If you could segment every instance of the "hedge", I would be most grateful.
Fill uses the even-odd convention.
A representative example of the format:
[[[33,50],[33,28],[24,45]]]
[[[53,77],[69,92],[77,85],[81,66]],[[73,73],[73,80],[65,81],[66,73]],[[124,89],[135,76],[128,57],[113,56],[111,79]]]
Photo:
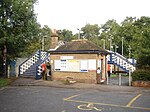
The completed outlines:
[[[135,81],[150,81],[150,71],[148,70],[142,70],[138,69],[140,70],[135,70],[132,74],[132,80]]]

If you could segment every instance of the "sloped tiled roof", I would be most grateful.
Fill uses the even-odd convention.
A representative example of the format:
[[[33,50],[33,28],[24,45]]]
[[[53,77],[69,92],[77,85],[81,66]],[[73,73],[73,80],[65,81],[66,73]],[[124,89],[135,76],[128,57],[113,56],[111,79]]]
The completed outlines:
[[[58,50],[55,51],[67,51],[68,49],[68,51],[83,50],[101,50],[103,49],[93,43],[89,41],[84,39],[79,39],[81,40],[76,40],[69,42],[64,45],[63,45],[56,49]]]

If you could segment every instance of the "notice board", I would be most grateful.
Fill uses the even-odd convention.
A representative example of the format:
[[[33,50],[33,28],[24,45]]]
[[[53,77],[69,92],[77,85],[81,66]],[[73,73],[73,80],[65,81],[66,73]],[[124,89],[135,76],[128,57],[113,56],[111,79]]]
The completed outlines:
[[[67,60],[54,60],[54,70],[57,71],[64,71],[68,72],[66,71],[71,72],[88,72],[88,70],[96,70],[96,60],[95,59],[83,60],[69,59]]]

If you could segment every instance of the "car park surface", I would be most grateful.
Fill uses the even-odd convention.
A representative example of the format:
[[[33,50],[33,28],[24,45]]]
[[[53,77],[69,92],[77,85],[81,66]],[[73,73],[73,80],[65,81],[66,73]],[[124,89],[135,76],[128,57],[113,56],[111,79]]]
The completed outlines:
[[[135,112],[133,111],[140,112],[149,112],[150,110],[150,99],[149,94],[150,96],[150,90],[130,92],[114,91],[104,91],[88,89],[78,89],[58,88],[51,87],[33,86],[19,86],[21,87],[15,86],[11,86],[13,87],[7,87],[3,89],[0,90],[0,108],[1,112],[14,112],[18,111],[25,112],[73,112],[83,112],[81,111],[89,112],[87,111],[94,112],[100,111],[103,112]]]

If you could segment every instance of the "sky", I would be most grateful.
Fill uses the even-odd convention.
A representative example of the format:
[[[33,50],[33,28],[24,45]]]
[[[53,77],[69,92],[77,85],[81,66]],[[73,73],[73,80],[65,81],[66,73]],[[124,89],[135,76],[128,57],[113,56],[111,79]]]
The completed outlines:
[[[97,24],[100,26],[101,24],[105,24],[108,20],[114,19],[118,22],[116,23],[120,23],[127,17],[136,17],[138,18],[142,16],[150,16],[150,0],[38,0],[38,2],[35,6],[34,10],[37,15],[37,21],[41,24],[42,28],[44,25],[48,25],[51,29],[58,29],[56,30],[63,29],[67,29],[73,31],[73,33],[77,33],[79,31],[76,29],[80,29],[83,27],[87,24]]]

